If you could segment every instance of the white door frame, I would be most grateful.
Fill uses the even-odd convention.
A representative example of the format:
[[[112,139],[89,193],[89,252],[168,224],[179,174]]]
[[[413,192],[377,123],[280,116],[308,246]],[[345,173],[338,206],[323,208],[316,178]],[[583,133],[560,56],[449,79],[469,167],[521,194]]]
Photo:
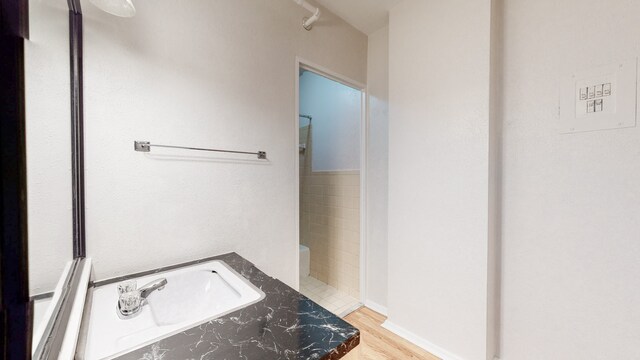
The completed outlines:
[[[297,151],[299,144],[299,128],[300,124],[299,111],[299,92],[300,90],[299,75],[300,68],[310,71],[338,82],[355,89],[361,91],[360,151],[360,210],[360,248],[359,285],[360,299],[361,304],[365,304],[367,291],[366,287],[367,263],[366,259],[367,251],[367,209],[366,205],[367,175],[368,118],[368,104],[367,89],[366,85],[323,67],[300,57],[296,57],[295,66],[295,107],[294,122],[295,126],[294,133],[296,154],[295,159],[295,173],[299,180],[295,182],[295,203],[296,227],[299,243],[300,225],[300,176],[300,168],[299,157]],[[300,275],[299,249],[296,253],[298,275],[296,279],[297,288],[299,289],[299,273]]]

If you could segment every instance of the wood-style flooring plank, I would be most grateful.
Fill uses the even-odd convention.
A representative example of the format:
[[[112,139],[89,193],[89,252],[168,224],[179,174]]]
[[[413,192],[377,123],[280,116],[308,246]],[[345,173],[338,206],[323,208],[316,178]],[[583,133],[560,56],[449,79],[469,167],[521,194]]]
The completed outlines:
[[[346,316],[345,320],[360,330],[361,334],[361,341],[358,347],[359,352],[354,353],[358,355],[357,360],[440,360],[440,359],[393,333],[385,329],[381,325],[386,319],[386,317],[366,307],[362,307]]]

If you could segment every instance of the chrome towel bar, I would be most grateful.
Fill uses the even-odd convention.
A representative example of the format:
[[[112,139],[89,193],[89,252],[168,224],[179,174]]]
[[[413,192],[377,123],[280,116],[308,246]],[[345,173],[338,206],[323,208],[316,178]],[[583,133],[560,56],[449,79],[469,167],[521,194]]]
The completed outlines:
[[[245,154],[256,155],[258,159],[266,159],[267,155],[265,151],[251,152],[239,151],[227,150],[213,149],[192,147],[178,146],[168,145],[152,144],[147,141],[134,141],[134,150],[141,152],[150,152],[152,146],[155,147],[159,147],[170,148],[191,150],[217,152],[230,153]]]

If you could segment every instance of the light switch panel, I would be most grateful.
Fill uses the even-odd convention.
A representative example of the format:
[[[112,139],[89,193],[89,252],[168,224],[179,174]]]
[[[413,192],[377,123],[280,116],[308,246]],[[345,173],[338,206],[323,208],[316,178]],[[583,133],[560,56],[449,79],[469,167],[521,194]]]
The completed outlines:
[[[638,59],[634,59],[574,74],[564,79],[561,84],[560,115],[560,133],[567,133],[631,127],[636,126],[637,88]]]

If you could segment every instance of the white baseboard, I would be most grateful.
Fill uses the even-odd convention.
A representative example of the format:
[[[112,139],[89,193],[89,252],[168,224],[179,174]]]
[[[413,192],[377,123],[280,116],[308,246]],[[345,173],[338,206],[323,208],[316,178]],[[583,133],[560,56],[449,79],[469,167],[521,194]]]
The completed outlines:
[[[372,310],[385,316],[388,316],[387,307],[381,305],[375,302],[369,300],[365,300],[364,306]]]
[[[390,331],[416,345],[434,355],[444,360],[465,360],[460,357],[451,353],[448,351],[430,342],[407,330],[387,320],[382,325],[382,327]]]

